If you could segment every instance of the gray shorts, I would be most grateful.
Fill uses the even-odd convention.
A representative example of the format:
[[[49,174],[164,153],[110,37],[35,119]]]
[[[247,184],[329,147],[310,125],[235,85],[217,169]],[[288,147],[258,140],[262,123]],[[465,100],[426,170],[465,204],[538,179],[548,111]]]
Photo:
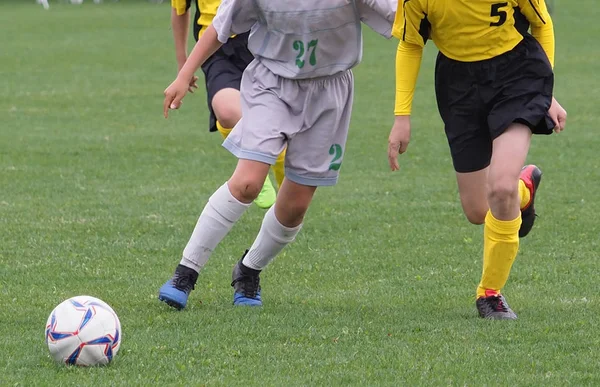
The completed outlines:
[[[296,183],[309,186],[320,186],[336,184],[344,153],[351,115],[353,99],[353,75],[351,70],[333,76],[311,79],[296,80],[283,78],[274,74],[255,59],[247,68],[243,75],[241,83],[241,97],[242,117],[222,145],[240,159],[253,160],[273,165],[281,152],[287,147],[285,162],[285,170],[286,178]]]

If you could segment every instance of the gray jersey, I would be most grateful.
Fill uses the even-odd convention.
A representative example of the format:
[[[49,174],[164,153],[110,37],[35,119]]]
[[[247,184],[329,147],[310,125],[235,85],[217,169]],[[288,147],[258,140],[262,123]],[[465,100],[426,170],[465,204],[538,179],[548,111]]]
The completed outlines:
[[[362,42],[361,21],[383,36],[390,38],[395,14],[397,0],[223,0],[213,21],[213,26],[217,32],[219,41],[225,43],[231,35],[250,31],[248,46],[254,57],[275,74],[290,79],[313,78],[332,75],[350,69],[360,63],[362,56]]]

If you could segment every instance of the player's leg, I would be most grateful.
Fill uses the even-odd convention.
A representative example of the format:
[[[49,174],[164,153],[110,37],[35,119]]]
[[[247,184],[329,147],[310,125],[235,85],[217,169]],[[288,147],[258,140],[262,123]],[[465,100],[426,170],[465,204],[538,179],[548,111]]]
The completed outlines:
[[[513,124],[501,135],[494,140],[492,158],[488,178],[488,187],[487,198],[490,208],[485,218],[484,233],[484,251],[483,270],[481,280],[477,290],[477,307],[481,317],[495,319],[516,319],[515,315],[501,295],[501,291],[508,279],[512,265],[517,255],[519,244],[519,229],[521,225],[521,219],[519,189],[519,176],[528,153],[531,135],[531,131],[527,126],[520,124]]]
[[[242,104],[244,115],[222,145],[232,152],[239,160],[232,177],[212,195],[200,217],[185,249],[180,264],[177,268],[173,277],[160,290],[158,298],[179,309],[185,308],[188,297],[196,282],[199,272],[206,263],[212,252],[258,195],[261,190],[270,167],[284,148],[284,136],[278,128],[283,125],[283,120],[278,120],[282,115],[277,112],[288,108],[277,97],[266,94],[271,97],[261,101],[249,100],[243,97]],[[244,87],[250,89],[263,87],[262,84],[248,82]]]
[[[342,162],[352,109],[353,91],[353,74],[349,72],[323,82],[301,81],[306,84],[299,87],[296,81],[285,80],[278,94],[287,105],[305,113],[301,116],[290,115],[287,120],[294,123],[295,132],[286,133],[287,138],[286,177],[280,190],[274,209],[269,210],[265,216],[258,236],[251,247],[234,268],[232,275],[232,285],[234,289],[234,304],[254,306],[262,305],[262,296],[260,292],[260,273],[286,245],[292,242],[299,231],[306,212],[317,186],[327,186],[336,184]]]
[[[260,285],[260,272],[289,244],[294,241],[301,228],[304,217],[317,187],[298,184],[290,180],[285,179],[279,191],[275,205],[269,209],[265,215],[259,232],[253,244],[234,267],[232,274],[232,285],[234,289],[234,305],[258,306],[262,305],[262,301]]]
[[[217,119],[217,129],[225,139],[237,123],[241,118],[240,94],[239,90],[231,87],[227,87],[220,90],[215,94],[212,100],[212,107]],[[261,208],[269,208],[274,204],[276,196],[276,191],[267,173],[262,188],[255,200],[255,204]],[[232,80],[235,83],[240,81]]]
[[[232,39],[211,57],[202,67],[205,77],[207,92],[207,97],[211,116],[210,120],[211,130],[218,130],[225,139],[242,116],[240,101],[240,84],[243,70],[236,61],[229,53],[234,51],[237,45],[240,44],[236,39]],[[268,175],[265,179],[261,192],[254,202],[261,208],[268,208],[273,205],[276,197],[276,192]]]
[[[178,309],[185,308],[189,294],[194,287],[200,271],[207,262],[215,248],[228,233],[259,193],[269,169],[269,164],[253,160],[239,160],[236,168],[230,179],[218,189],[209,199],[200,216],[189,240],[183,252],[183,256],[172,278],[163,285],[159,291],[159,299]]]
[[[533,204],[541,177],[541,172],[536,166],[527,166],[523,168],[528,152],[532,134],[551,134],[554,124],[547,114],[552,100],[553,78],[552,70],[545,54],[537,42],[531,37],[526,36],[520,44],[511,52],[510,63],[501,58],[496,64],[494,84],[489,90],[491,108],[488,119],[490,133],[493,139],[493,152],[488,179],[488,200],[490,211],[486,217],[484,231],[484,261],[482,278],[477,290],[477,307],[481,317],[496,319],[513,319],[517,317],[508,306],[500,293],[508,278],[519,247],[519,236],[527,235],[532,226],[535,215]]]
[[[456,174],[460,199],[464,213],[468,220],[473,224],[480,225],[484,223],[486,215],[489,209],[487,198],[487,183],[489,167],[471,172],[457,172]]]

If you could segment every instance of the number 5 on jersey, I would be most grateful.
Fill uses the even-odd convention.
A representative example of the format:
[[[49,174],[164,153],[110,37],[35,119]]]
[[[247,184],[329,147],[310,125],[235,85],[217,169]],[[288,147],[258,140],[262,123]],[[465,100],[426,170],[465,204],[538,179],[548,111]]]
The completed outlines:
[[[295,62],[298,68],[302,69],[305,64],[305,52],[309,57],[309,63],[311,66],[315,66],[317,62],[316,53],[317,46],[318,42],[318,39],[309,41],[306,47],[306,53],[305,50],[305,45],[303,41],[297,40],[293,42],[293,49],[299,52]]]
[[[490,22],[490,26],[500,26],[504,24],[506,22],[507,18],[507,12],[500,9],[508,6],[508,2],[504,2],[500,3],[496,3],[491,5],[491,11],[490,16],[495,17],[493,18],[498,18],[495,22]]]

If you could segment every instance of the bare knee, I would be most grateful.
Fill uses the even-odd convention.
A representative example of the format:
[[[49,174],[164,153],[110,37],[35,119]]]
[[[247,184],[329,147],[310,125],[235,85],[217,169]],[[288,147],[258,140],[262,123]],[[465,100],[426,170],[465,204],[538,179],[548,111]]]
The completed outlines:
[[[236,176],[235,180],[234,178],[230,179],[228,183],[229,190],[234,197],[241,202],[246,203],[250,203],[256,199],[261,191],[264,183],[264,179],[258,179],[252,176]]]
[[[463,208],[464,212],[465,215],[469,222],[473,224],[478,225],[484,224],[486,215],[487,215],[487,207],[486,209],[476,208],[472,207],[474,208]]]
[[[292,182],[286,179],[283,184],[278,194],[278,197],[275,206],[276,215],[281,224],[287,227],[294,227],[301,224],[312,200],[316,187],[303,186]]]
[[[491,206],[493,204],[499,205],[506,204],[511,202],[518,198],[518,182],[514,179],[508,178],[495,179],[497,180],[489,182],[488,195],[488,200]]]
[[[212,107],[217,119],[222,126],[229,129],[234,127],[241,118],[241,110],[239,94],[238,90],[231,88],[227,88],[221,90],[214,95],[212,102]]]
[[[307,211],[310,203],[310,198],[309,200],[281,201],[276,207],[277,215],[281,223],[285,225],[290,225],[287,227],[292,227],[302,222]]]
[[[215,109],[215,114],[219,123],[220,123],[222,127],[229,129],[233,128],[237,123],[241,117],[235,109],[227,107],[223,107],[217,112]]]

